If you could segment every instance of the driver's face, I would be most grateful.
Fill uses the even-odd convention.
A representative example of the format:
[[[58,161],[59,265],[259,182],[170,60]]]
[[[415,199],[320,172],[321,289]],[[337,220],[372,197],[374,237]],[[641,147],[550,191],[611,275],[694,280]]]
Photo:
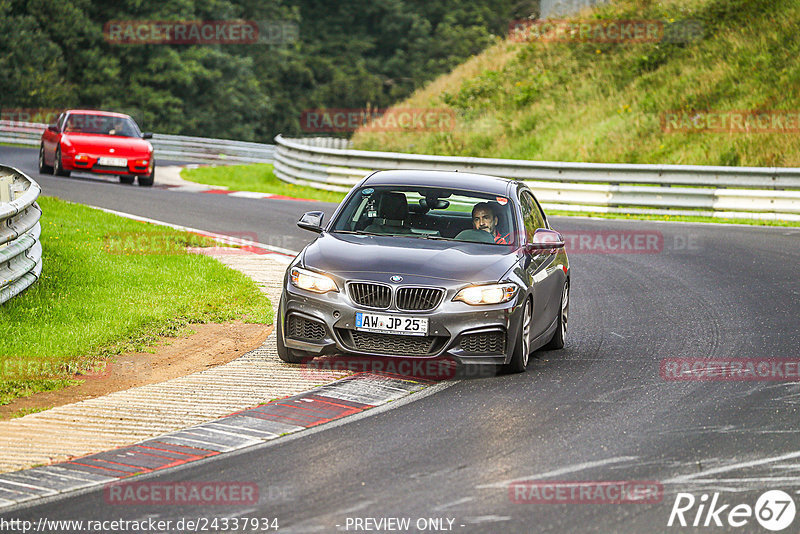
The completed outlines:
[[[474,228],[478,230],[483,230],[493,234],[497,222],[497,218],[492,213],[490,209],[480,208],[474,212],[472,220]]]

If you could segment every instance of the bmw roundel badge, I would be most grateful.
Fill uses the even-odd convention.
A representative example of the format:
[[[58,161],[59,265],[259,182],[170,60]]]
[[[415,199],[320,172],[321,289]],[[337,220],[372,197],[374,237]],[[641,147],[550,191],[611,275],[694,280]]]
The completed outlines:
[[[391,281],[397,283],[401,282],[403,279],[403,277],[398,275],[394,275],[390,277],[390,279]]]

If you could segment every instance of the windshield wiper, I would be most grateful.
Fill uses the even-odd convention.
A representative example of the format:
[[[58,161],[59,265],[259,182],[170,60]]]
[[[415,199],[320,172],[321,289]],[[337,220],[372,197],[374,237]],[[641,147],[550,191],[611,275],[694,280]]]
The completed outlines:
[[[335,230],[330,233],[335,233],[355,235],[366,235],[392,237],[408,237],[420,239],[443,240],[452,240],[454,239],[445,237],[428,234],[414,233],[377,233],[360,230],[355,231],[347,230]]]
[[[428,234],[421,234],[423,235],[425,239],[438,240],[453,240],[452,238],[448,238],[448,237],[434,235]]]
[[[335,233],[355,235],[376,235],[374,236],[383,235],[392,235],[390,234],[382,234],[370,232],[368,232],[361,230],[356,231],[344,230],[335,230],[330,233]]]

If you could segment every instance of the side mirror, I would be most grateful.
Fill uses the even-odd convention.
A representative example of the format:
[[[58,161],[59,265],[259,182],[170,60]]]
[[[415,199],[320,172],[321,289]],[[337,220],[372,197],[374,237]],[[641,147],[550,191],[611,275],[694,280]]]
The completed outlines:
[[[153,137],[153,133],[151,132],[143,132],[142,134],[142,138],[145,139],[150,139]]]
[[[319,233],[323,231],[322,224],[324,216],[324,212],[320,211],[312,211],[304,214],[297,223],[297,226],[303,229]]]
[[[48,131],[57,132],[58,132],[58,129],[56,124],[49,124],[47,128]]]
[[[565,247],[565,242],[563,236],[558,232],[548,229],[541,228],[536,230],[530,243],[526,244],[529,251],[540,251],[550,249],[552,250]]]

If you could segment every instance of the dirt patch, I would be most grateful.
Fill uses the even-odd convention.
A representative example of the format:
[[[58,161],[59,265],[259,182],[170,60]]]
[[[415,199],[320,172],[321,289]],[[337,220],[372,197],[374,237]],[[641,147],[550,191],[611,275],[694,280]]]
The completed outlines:
[[[261,347],[274,327],[261,324],[250,324],[237,321],[223,324],[212,323],[191,325],[195,333],[187,337],[179,338],[161,337],[157,343],[153,353],[144,352],[128,353],[116,356],[106,367],[104,371],[88,377],[75,377],[84,380],[82,384],[55,391],[42,392],[29,397],[16,399],[7,405],[0,406],[0,419],[9,419],[11,415],[23,411],[39,410],[72,403],[147,384],[156,383],[183,376],[231,361],[251,350]]]

